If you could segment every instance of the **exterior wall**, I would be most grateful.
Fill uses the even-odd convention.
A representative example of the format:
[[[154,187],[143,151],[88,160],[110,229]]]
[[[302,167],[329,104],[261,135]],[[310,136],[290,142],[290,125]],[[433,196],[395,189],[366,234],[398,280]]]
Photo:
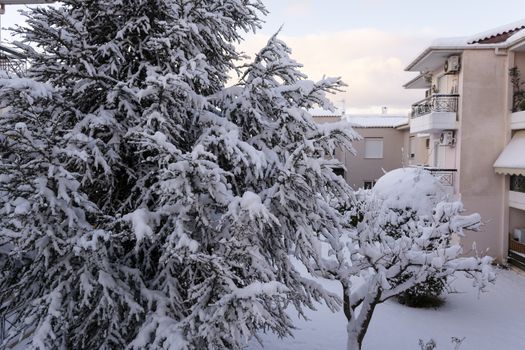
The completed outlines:
[[[411,137],[409,128],[406,128],[406,130],[399,130],[402,131],[403,139],[403,156],[402,163],[405,164],[412,165],[413,158],[412,160],[410,157],[410,153],[414,152],[415,151],[411,150],[410,141]]]
[[[354,128],[364,139],[353,143],[353,145],[357,153],[356,156],[349,154],[345,155],[344,163],[347,170],[345,174],[346,181],[355,189],[360,188],[364,186],[364,181],[374,181],[382,176],[384,172],[403,167],[404,159],[406,159],[406,149],[404,145],[407,138],[408,130],[400,130],[392,128]],[[368,159],[364,158],[365,146],[365,137],[383,138],[383,158],[377,159]]]
[[[429,150],[427,147],[427,142],[428,136],[422,137],[415,135],[409,136],[415,138],[415,148],[414,152],[410,149],[410,153],[414,153],[414,158],[410,158],[408,164],[415,166],[430,166],[429,159]]]
[[[458,169],[458,153],[457,149],[455,145],[451,146],[440,145],[440,140],[441,132],[437,133],[430,134],[429,139],[429,148],[425,148],[427,164],[430,166],[443,169]]]
[[[461,194],[461,198],[468,212],[477,212],[481,214],[484,225],[480,232],[467,234],[462,240],[466,253],[475,241],[479,253],[489,249],[488,254],[496,258],[500,261],[504,261],[506,256],[507,210],[507,182],[505,177],[495,174],[493,164],[506,144],[508,105],[507,97],[508,81],[508,65],[507,56],[496,56],[493,50],[464,50],[462,57],[462,72],[460,76],[460,99],[459,104],[460,127],[458,131],[459,171],[459,190]]]
[[[364,187],[364,181],[375,181],[384,174],[383,170],[388,171],[396,169],[408,164],[408,142],[409,129],[383,128],[376,127],[374,128],[354,128],[364,139],[351,143],[356,151],[355,156],[350,153],[340,149],[336,150],[335,157],[343,163],[346,169],[345,174],[345,180],[355,189]],[[364,158],[365,150],[365,137],[383,138],[383,158],[373,159]],[[318,123],[325,123],[342,121],[340,116],[332,116],[324,117],[314,116],[314,120]]]

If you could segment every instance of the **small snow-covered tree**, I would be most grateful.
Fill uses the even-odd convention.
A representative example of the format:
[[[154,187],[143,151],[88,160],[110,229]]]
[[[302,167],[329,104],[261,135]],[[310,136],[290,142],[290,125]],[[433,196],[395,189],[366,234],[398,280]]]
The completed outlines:
[[[273,37],[247,68],[239,84],[226,89],[227,74],[241,56],[233,47],[241,31],[256,28],[265,10],[258,0],[64,0],[61,7],[29,10],[27,28],[17,28],[26,42],[17,45],[32,63],[26,78],[0,77],[0,107],[7,109],[0,118],[0,254],[0,311],[11,314],[10,340],[31,336],[31,349],[238,349],[260,329],[270,329],[281,335],[289,334],[292,324],[284,309],[291,303],[299,310],[323,299],[334,309],[339,299],[299,273],[291,262],[291,255],[308,266],[311,272],[327,270],[327,261],[321,257],[321,242],[328,242],[339,252],[339,238],[342,233],[341,214],[330,205],[331,201],[348,202],[352,196],[347,184],[331,170],[335,163],[330,157],[336,147],[346,147],[355,134],[332,127],[319,128],[305,110],[315,105],[330,107],[324,94],[343,86],[339,79],[325,79],[316,83],[304,79],[285,44]]]
[[[333,259],[333,269],[326,276],[340,281],[343,288],[343,309],[348,322],[348,350],[357,350],[361,347],[376,306],[381,303],[406,291],[411,288],[432,278],[441,279],[462,271],[473,277],[475,286],[481,289],[494,279],[490,257],[463,257],[461,245],[454,243],[453,235],[463,235],[463,230],[477,230],[480,224],[479,214],[461,215],[463,208],[461,202],[450,202],[445,200],[444,190],[438,179],[426,171],[419,169],[409,168],[395,170],[383,176],[372,190],[356,192],[356,201],[351,209],[347,211],[348,221],[352,227],[348,241],[344,249],[343,260]]]

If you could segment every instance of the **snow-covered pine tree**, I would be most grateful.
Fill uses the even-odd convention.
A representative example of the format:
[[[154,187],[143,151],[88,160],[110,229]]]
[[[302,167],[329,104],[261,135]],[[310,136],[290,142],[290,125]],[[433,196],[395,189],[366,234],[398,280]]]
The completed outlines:
[[[0,119],[0,244],[2,253],[0,283],[1,312],[11,315],[10,340],[29,336],[32,349],[238,349],[259,329],[269,329],[286,336],[293,325],[283,310],[291,303],[299,309],[323,298],[333,308],[338,299],[298,273],[290,258],[294,256],[314,273],[325,270],[319,243],[326,240],[339,252],[340,214],[329,205],[329,201],[347,201],[351,195],[344,181],[330,171],[335,162],[329,159],[335,147],[346,147],[355,134],[331,128],[318,129],[304,109],[316,105],[329,106],[324,94],[342,86],[338,79],[327,79],[317,83],[306,81],[283,43],[272,37],[237,86],[225,89],[227,74],[240,56],[233,46],[242,30],[256,29],[265,10],[259,0],[65,0],[60,8],[41,8],[28,11],[28,27],[18,29],[26,41],[18,45],[32,62],[26,78],[3,77],[0,81],[0,104],[6,108]]]

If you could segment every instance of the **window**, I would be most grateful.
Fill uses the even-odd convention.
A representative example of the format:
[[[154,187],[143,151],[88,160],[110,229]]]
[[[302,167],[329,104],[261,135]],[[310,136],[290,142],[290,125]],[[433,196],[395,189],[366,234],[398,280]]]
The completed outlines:
[[[371,180],[369,181],[364,181],[364,187],[362,188],[367,189],[372,189],[376,182],[376,181]]]
[[[334,174],[340,176],[344,178],[344,168],[338,167],[336,168],[331,169],[333,170]]]
[[[510,190],[512,191],[521,192],[525,192],[525,176],[519,175],[511,175],[510,178]]]
[[[367,158],[383,158],[383,138],[365,138],[365,153],[364,157]]]

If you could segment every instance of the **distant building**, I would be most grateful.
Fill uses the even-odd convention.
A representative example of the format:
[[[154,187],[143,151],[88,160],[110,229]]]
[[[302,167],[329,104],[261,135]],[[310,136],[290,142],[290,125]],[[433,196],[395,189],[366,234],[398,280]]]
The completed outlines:
[[[407,165],[408,153],[408,118],[401,116],[392,116],[384,114],[374,115],[344,115],[339,111],[334,112],[314,110],[310,112],[316,122],[320,123],[344,121],[362,136],[362,140],[352,142],[357,154],[355,155],[341,151],[336,152],[336,156],[346,168],[338,171],[353,188],[371,188],[379,178],[386,172]]]
[[[464,250],[469,250],[474,240],[480,253],[486,252],[504,263],[509,257],[513,262],[525,264],[525,229],[525,206],[525,112],[520,110],[525,108],[525,102],[520,104],[519,99],[525,101],[523,87],[513,86],[509,71],[513,66],[525,73],[525,19],[524,20],[468,37],[443,39],[437,40],[420,54],[405,70],[421,73],[403,86],[409,89],[423,89],[425,98],[413,104],[410,122],[410,163],[427,166],[448,179],[455,195],[462,200],[469,212],[479,212],[484,222],[481,232],[469,235],[463,239]]]

